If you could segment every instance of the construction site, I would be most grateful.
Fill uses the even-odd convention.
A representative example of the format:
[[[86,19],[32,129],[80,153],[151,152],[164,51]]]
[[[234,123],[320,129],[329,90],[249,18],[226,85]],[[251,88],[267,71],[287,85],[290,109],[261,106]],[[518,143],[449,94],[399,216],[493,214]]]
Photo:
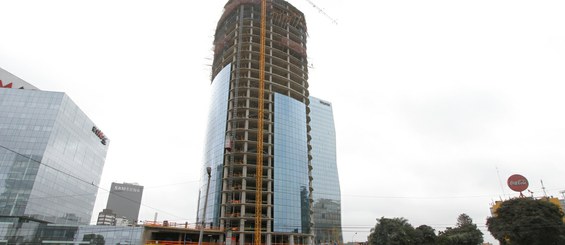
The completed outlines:
[[[302,12],[284,0],[229,0],[215,30],[214,57],[212,68],[212,80],[226,67],[231,67],[229,74],[229,91],[227,107],[227,119],[225,127],[225,145],[221,150],[222,158],[205,164],[213,168],[210,196],[206,199],[205,185],[202,186],[199,201],[198,223],[202,222],[207,227],[215,227],[226,231],[225,240],[226,244],[312,244],[314,234],[312,232],[312,174],[309,118],[308,65],[306,49],[307,30],[305,18]],[[304,184],[297,188],[292,188],[291,192],[284,195],[301,195],[290,205],[293,210],[294,216],[289,212],[285,214],[281,202],[291,202],[280,192],[289,181],[281,169],[283,160],[275,159],[275,100],[276,94],[292,99],[306,107],[303,168],[298,171],[303,174],[299,182]]]

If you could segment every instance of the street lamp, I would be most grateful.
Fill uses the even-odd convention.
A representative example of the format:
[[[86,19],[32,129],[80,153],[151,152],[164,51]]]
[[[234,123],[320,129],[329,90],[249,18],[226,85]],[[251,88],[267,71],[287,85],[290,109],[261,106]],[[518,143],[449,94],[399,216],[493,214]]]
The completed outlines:
[[[211,173],[211,167],[207,167],[206,171],[207,171],[208,176],[206,193],[205,198],[205,200],[203,212],[201,225],[200,230],[198,245],[202,245],[203,235],[204,228],[205,224],[206,211],[208,199],[209,189],[210,185]]]

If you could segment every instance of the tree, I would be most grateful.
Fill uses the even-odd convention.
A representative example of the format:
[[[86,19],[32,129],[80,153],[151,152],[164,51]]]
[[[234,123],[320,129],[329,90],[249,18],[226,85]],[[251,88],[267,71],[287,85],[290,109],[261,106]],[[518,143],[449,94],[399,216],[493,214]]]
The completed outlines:
[[[462,227],[470,225],[473,225],[472,220],[468,215],[463,213],[464,214],[460,214],[457,220],[457,227]]]
[[[472,221],[472,220],[469,216],[465,214],[461,214],[457,219],[457,226],[454,228],[448,227],[445,231],[439,232],[437,240],[437,244],[442,245],[475,245],[483,243],[483,234]]]
[[[407,220],[403,218],[395,218],[391,219],[382,217],[376,221],[378,221],[375,227],[371,229],[371,232],[368,238],[368,245],[411,245],[418,244],[419,239],[418,234],[411,224],[409,224]]]
[[[419,237],[418,241],[419,240],[417,244],[424,245],[435,245],[436,243],[437,235],[436,237],[435,231],[432,227],[425,225],[420,225],[420,226],[416,228],[417,236]]]
[[[507,244],[518,245],[528,244],[529,245],[539,245],[565,244],[565,240],[563,237],[565,227],[563,223],[563,215],[558,206],[543,199],[536,200],[529,198],[515,198],[503,202],[496,211],[496,215],[487,219],[487,226],[490,233],[503,245]]]
[[[85,234],[83,237],[83,241],[89,241],[91,245],[103,245],[105,244],[105,240],[103,235],[95,234]]]

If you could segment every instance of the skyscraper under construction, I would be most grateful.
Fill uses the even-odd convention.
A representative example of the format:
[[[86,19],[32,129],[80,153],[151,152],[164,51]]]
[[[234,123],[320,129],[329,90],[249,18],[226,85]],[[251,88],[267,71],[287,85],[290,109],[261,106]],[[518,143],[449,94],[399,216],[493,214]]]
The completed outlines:
[[[308,79],[308,64],[306,52],[307,27],[303,13],[284,0],[229,0],[217,25],[214,44],[214,56],[212,68],[212,95],[209,113],[204,158],[203,179],[200,190],[198,213],[198,223],[204,222],[206,227],[216,227],[226,230],[226,244],[265,243],[312,244],[314,239],[313,220],[312,155]],[[206,171],[206,167],[212,167],[210,177]]]

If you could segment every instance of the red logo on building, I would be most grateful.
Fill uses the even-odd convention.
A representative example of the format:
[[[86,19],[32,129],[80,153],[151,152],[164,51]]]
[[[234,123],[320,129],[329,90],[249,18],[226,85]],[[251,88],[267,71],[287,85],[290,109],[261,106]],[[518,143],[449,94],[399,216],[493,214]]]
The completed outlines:
[[[12,83],[9,83],[5,85],[2,83],[2,80],[0,80],[0,88],[12,88],[13,83],[12,85]]]
[[[92,131],[100,140],[101,138],[101,143],[104,145],[108,144],[107,143],[108,138],[104,135],[104,133],[95,126],[93,126]]]

